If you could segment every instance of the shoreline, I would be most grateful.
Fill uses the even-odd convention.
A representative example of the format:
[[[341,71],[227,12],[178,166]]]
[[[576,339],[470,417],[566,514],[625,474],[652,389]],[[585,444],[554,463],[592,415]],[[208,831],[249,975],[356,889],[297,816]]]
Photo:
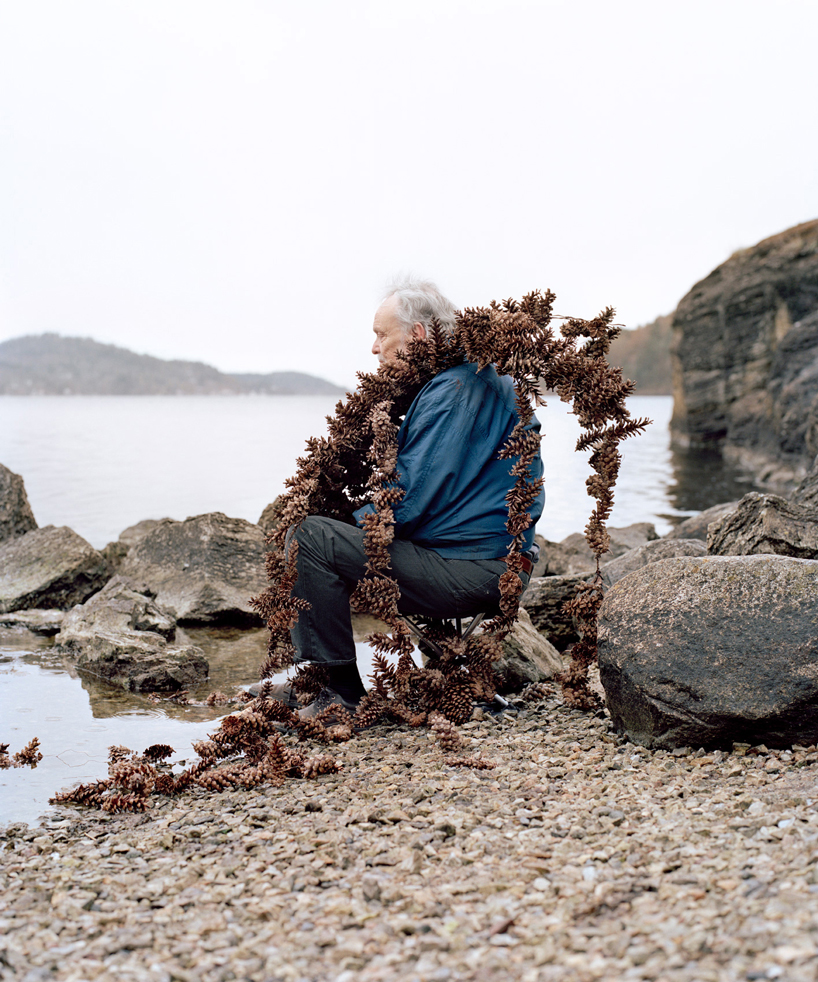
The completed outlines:
[[[816,979],[818,934],[813,918],[818,890],[818,814],[814,801],[817,749],[763,752],[648,751],[614,735],[606,714],[569,710],[555,694],[514,716],[477,718],[459,729],[468,744],[497,766],[483,771],[451,766],[426,730],[377,727],[331,749],[345,767],[339,774],[214,795],[201,790],[163,801],[143,815],[114,815],[63,806],[40,828],[10,825],[2,831],[0,926],[5,936],[0,979],[36,970],[39,978],[82,979],[123,977],[204,982],[234,978],[347,982],[391,980],[588,980],[598,978],[676,980]]]

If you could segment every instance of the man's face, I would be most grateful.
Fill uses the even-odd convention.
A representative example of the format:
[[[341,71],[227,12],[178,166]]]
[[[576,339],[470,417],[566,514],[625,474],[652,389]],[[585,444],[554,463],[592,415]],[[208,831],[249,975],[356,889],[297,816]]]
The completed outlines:
[[[397,316],[397,297],[391,296],[377,309],[372,327],[376,337],[372,347],[372,353],[378,357],[381,365],[386,365],[395,363],[397,353],[403,348],[405,342],[403,325]]]

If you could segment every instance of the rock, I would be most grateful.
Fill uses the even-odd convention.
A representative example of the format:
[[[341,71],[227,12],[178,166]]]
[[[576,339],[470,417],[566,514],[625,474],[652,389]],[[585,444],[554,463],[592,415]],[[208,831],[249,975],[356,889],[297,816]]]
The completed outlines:
[[[279,495],[274,501],[265,507],[257,523],[260,528],[267,534],[271,532],[275,527],[278,521],[278,517],[285,502],[284,495]]]
[[[114,572],[119,570],[125,557],[132,546],[163,521],[171,521],[171,519],[156,520],[152,519],[146,519],[126,528],[120,535],[116,541],[110,542],[100,551]]]
[[[664,559],[682,556],[700,556],[706,554],[706,545],[699,539],[691,539],[657,540],[630,551],[602,567],[601,573],[605,587],[609,587],[628,574],[647,565]]]
[[[146,587],[117,575],[98,593],[83,605],[76,606],[66,614],[56,641],[63,651],[75,660],[78,668],[131,691],[173,691],[193,685],[207,677],[209,666],[200,648],[192,645],[168,645],[175,638],[175,617],[156,604]]]
[[[731,746],[734,742],[772,746],[811,745],[818,740],[818,562],[777,556],[670,558],[639,569],[615,584],[604,598],[599,617],[599,670],[612,720],[633,742],[656,748]]]
[[[148,585],[155,594],[158,604],[172,611],[180,624],[224,624],[257,625],[262,621],[249,605],[250,597],[259,594],[266,585],[264,534],[260,528],[242,519],[231,518],[217,512],[189,518],[182,522],[164,519],[131,547],[121,566],[122,574]]]
[[[579,639],[572,618],[562,610],[563,604],[575,596],[578,584],[584,581],[585,577],[577,575],[573,576],[560,576],[532,577],[522,599],[523,604],[535,629],[544,635],[558,651],[563,651],[571,644]]]
[[[818,451],[818,220],[797,226],[734,254],[691,290],[679,304],[673,320],[674,408],[671,426],[675,441],[684,446],[719,449],[752,470],[758,483],[784,482],[804,473]]]
[[[714,555],[735,555],[773,554],[811,559],[818,558],[818,511],[809,510],[778,496],[752,492],[741,499],[735,510],[708,528],[707,551]]]
[[[790,501],[796,504],[814,511],[818,512],[818,457],[817,455],[809,471],[790,497]]]
[[[151,519],[146,519],[124,529],[119,536],[117,540],[129,549],[159,525],[163,522],[168,522],[173,520],[169,518],[164,518],[159,520]]]
[[[105,587],[84,604],[75,606],[65,615],[58,643],[64,644],[70,639],[82,637],[102,632],[151,632],[159,635],[165,640],[172,640],[175,636],[176,621],[174,615],[162,609],[154,600],[151,591],[144,586],[118,574],[108,582]]]
[[[85,540],[67,527],[46,526],[26,533],[0,545],[0,613],[23,609],[47,607],[65,609],[82,602],[102,587],[110,577],[110,570],[104,558]]]
[[[596,560],[583,534],[573,533],[558,543],[548,541],[540,536],[535,537],[541,551],[533,573],[533,577],[546,576],[570,576],[594,571],[596,567]],[[658,538],[654,525],[645,521],[621,528],[613,527],[608,529],[611,541],[610,550],[600,558],[603,564],[633,549]]]
[[[738,502],[734,501],[716,505],[700,512],[677,525],[663,538],[667,540],[678,539],[699,539],[706,542],[708,525],[725,517],[736,509]]]
[[[28,501],[22,477],[0,464],[0,543],[24,534],[38,527]]]
[[[57,634],[61,627],[66,612],[56,609],[30,609],[0,614],[0,627],[23,628],[38,635],[49,636]]]
[[[503,642],[504,653],[501,659],[493,665],[501,681],[498,691],[504,695],[521,691],[526,685],[555,677],[564,667],[556,648],[534,628],[528,613],[524,608],[520,608],[517,621],[512,631]]]

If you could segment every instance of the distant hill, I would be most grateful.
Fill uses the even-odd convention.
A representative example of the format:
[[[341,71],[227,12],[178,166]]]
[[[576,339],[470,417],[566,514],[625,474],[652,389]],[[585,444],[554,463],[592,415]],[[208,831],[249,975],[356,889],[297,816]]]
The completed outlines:
[[[323,379],[299,372],[276,372],[268,374],[226,374],[204,363],[188,361],[168,361],[89,339],[48,334],[20,337],[0,343],[0,395],[168,395],[253,394],[317,394],[342,395],[345,390]]]
[[[611,364],[622,368],[624,377],[637,382],[635,393],[641,395],[672,395],[672,376],[670,351],[672,314],[659,317],[650,324],[631,330],[625,330],[612,344],[608,358]]]

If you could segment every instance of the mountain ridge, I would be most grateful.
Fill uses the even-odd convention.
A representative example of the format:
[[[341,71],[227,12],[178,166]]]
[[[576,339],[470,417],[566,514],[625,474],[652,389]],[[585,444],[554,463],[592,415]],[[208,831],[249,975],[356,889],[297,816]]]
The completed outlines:
[[[264,394],[273,395],[324,394],[343,395],[345,389],[321,378],[304,373],[288,371],[263,374],[247,373],[224,373],[202,362],[164,359],[138,354],[125,348],[84,338],[45,333],[40,335],[28,335],[0,342],[0,395],[175,395]]]

